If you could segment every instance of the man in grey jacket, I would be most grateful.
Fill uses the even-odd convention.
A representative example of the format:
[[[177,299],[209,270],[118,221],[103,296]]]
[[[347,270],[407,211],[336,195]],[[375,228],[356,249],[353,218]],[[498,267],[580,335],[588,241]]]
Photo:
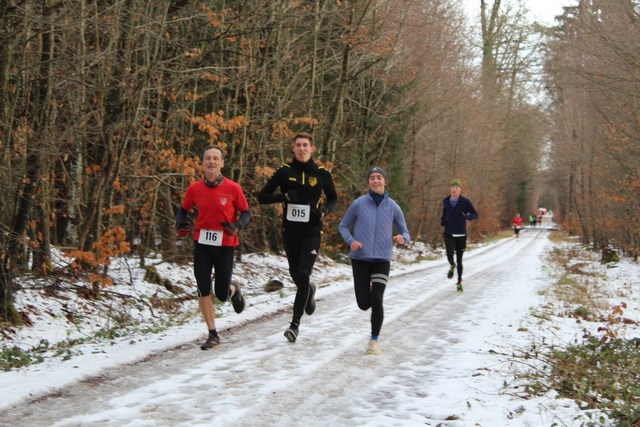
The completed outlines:
[[[386,172],[381,167],[374,167],[369,170],[368,177],[369,192],[354,201],[348,209],[339,225],[339,231],[350,249],[349,254],[352,265],[356,300],[359,308],[364,311],[371,309],[371,336],[367,350],[367,354],[380,354],[378,340],[384,316],[383,303],[383,296],[389,276],[393,244],[403,245],[411,240],[402,210],[396,202],[387,195],[386,188],[388,181]],[[394,225],[398,228],[399,234],[393,235]],[[349,230],[353,225],[353,233]]]

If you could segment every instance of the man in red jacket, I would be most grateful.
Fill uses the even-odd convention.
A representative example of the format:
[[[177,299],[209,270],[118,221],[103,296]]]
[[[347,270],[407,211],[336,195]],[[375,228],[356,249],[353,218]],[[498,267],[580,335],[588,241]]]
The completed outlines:
[[[516,213],[515,217],[512,219],[512,223],[516,239],[519,240],[519,233],[522,226],[523,220],[520,214],[521,213]]]
[[[197,206],[198,212],[194,232],[194,275],[198,286],[199,306],[209,332],[208,340],[200,346],[202,350],[207,350],[219,344],[220,340],[215,324],[215,308],[212,296],[212,270],[215,269],[214,295],[222,302],[231,299],[235,313],[242,313],[246,303],[239,286],[231,283],[235,247],[239,245],[238,232],[248,224],[251,215],[247,201],[239,184],[224,177],[221,173],[224,163],[224,151],[219,146],[208,146],[204,152],[202,166],[204,173],[204,178],[193,183],[187,188],[182,204],[176,215],[176,227],[179,233],[184,230],[187,219],[187,212]]]

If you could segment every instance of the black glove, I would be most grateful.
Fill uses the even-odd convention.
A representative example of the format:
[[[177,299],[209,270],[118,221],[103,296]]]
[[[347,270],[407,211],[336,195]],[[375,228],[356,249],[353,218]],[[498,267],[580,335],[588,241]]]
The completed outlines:
[[[223,222],[222,225],[223,229],[230,235],[232,236],[237,234],[237,233],[241,228],[238,224],[229,222]]]
[[[447,220],[445,219],[441,219],[440,223],[443,227],[447,225]]]
[[[297,200],[297,196],[298,190],[296,189],[290,189],[292,190],[288,190],[285,194],[286,200],[289,202],[296,202]]]
[[[176,215],[176,225],[175,225],[177,232],[178,230],[186,228],[187,220],[187,216],[188,212],[181,207],[177,212]]]
[[[328,212],[326,208],[323,207],[319,209],[311,209],[310,212],[310,220],[313,221],[322,221],[324,215]]]

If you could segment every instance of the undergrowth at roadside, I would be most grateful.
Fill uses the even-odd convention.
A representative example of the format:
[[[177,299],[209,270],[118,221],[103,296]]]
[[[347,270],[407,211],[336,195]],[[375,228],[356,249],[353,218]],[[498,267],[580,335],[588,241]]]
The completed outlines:
[[[92,335],[81,338],[72,338],[52,344],[47,339],[41,339],[38,344],[28,349],[23,349],[16,345],[9,345],[3,344],[0,348],[0,371],[7,371],[41,363],[48,358],[56,358],[64,361],[78,355],[83,354],[83,350],[78,350],[79,345],[97,342],[112,342],[130,336],[153,334],[157,334],[165,330],[170,326],[182,323],[179,319],[172,324],[165,321],[159,321],[153,324],[139,324],[131,323],[127,325],[119,325],[118,327],[106,328],[98,330]],[[132,339],[129,343],[134,344],[136,339]]]
[[[522,391],[519,396],[543,395],[553,391],[560,397],[574,400],[591,421],[580,424],[586,426],[614,425],[620,427],[640,427],[640,338],[626,338],[625,327],[637,325],[637,321],[624,317],[628,305],[624,302],[612,306],[609,301],[625,296],[618,294],[612,296],[599,275],[589,270],[589,260],[582,261],[586,252],[576,245],[558,247],[547,256],[546,262],[557,274],[556,280],[546,292],[549,302],[535,316],[546,321],[553,317],[574,319],[582,327],[582,338],[568,344],[551,343],[545,340],[533,343],[528,349],[515,351],[511,360],[525,369],[517,374]]]
[[[189,295],[157,292],[148,294],[128,295],[106,289],[102,290],[99,298],[89,297],[83,291],[83,287],[76,284],[50,286],[34,282],[31,286],[32,295],[39,295],[50,302],[50,307],[36,307],[30,304],[23,308],[22,317],[29,326],[39,317],[55,322],[68,321],[67,338],[51,342],[45,338],[28,345],[26,340],[14,339],[20,326],[5,323],[0,325],[0,334],[3,338],[0,348],[0,371],[8,371],[38,364],[50,359],[67,360],[87,352],[93,352],[101,345],[111,345],[131,337],[129,344],[133,344],[144,336],[161,333],[170,327],[182,324],[194,314],[185,308],[186,303],[192,299]],[[152,314],[147,317],[143,316],[145,310]]]

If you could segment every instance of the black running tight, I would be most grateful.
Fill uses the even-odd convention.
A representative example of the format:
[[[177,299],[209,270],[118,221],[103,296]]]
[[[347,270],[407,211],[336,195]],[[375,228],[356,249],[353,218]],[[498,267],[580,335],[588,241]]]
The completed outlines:
[[[230,295],[230,289],[234,256],[234,247],[230,246],[222,246],[218,247],[205,245],[195,242],[194,255],[194,274],[198,288],[198,296],[201,297],[210,295],[212,291],[212,272],[215,272],[215,276],[214,295],[221,301],[227,301]]]
[[[466,248],[466,235],[462,236],[455,237],[450,235],[445,234],[444,238],[447,257],[448,261],[450,265],[454,265],[454,260],[453,256],[455,251],[456,258],[455,263],[457,267],[457,275],[458,279],[462,278],[463,269],[462,260],[464,252]]]
[[[292,279],[297,288],[293,309],[293,317],[292,322],[299,325],[307,303],[310,291],[310,277],[320,249],[321,237],[320,233],[313,232],[309,234],[289,233],[283,233],[283,241],[289,267],[289,272]]]
[[[365,311],[371,308],[371,336],[379,336],[384,317],[383,302],[383,298],[390,270],[390,262],[380,261],[368,261],[351,259],[354,281],[354,287],[357,305],[361,310]]]

